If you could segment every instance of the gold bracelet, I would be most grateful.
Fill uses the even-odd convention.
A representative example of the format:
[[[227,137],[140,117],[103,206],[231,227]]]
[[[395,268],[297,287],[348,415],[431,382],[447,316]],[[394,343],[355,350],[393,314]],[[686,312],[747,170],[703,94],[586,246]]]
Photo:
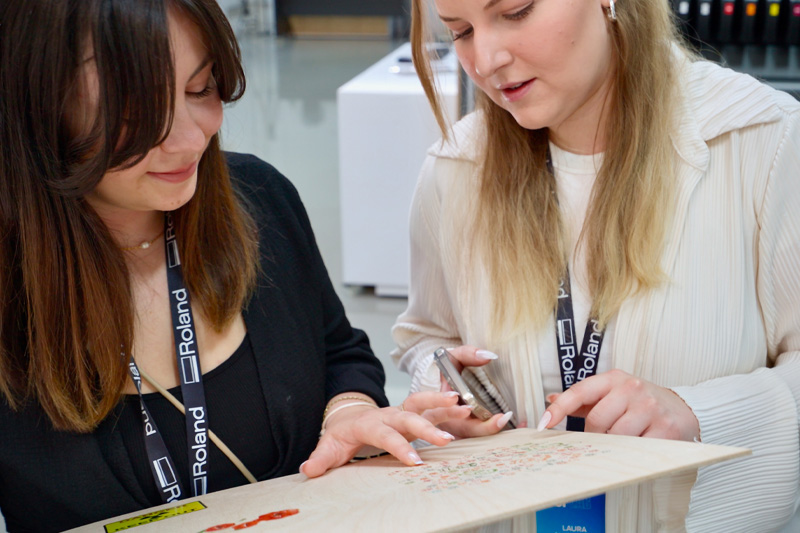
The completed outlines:
[[[361,406],[368,406],[375,409],[380,409],[375,403],[371,402],[367,402],[359,401],[342,405],[331,410],[323,419],[321,426],[321,430],[319,434],[320,438],[323,436],[326,430],[326,426],[327,422],[332,415],[341,410],[352,407]]]
[[[365,395],[366,396],[342,396],[332,401],[327,404],[323,413],[323,420],[326,418],[332,406],[341,401],[346,400],[357,400],[371,402],[377,406],[373,400]]]

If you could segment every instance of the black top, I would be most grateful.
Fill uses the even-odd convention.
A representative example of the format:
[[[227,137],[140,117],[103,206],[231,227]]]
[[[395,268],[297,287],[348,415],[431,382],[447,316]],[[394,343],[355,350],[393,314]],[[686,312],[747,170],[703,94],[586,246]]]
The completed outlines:
[[[357,390],[375,399],[382,406],[389,405],[383,393],[384,373],[363,332],[350,326],[323,264],[305,211],[294,187],[272,167],[252,156],[229,154],[228,161],[236,187],[248,203],[259,228],[260,270],[258,288],[243,313],[255,360],[255,375],[261,395],[244,397],[236,403],[251,408],[230,417],[232,432],[221,437],[237,454],[265,453],[251,463],[259,480],[296,473],[316,445],[325,403],[335,394]],[[91,435],[54,431],[40,407],[34,403],[16,412],[10,410],[4,400],[0,399],[0,505],[9,533],[24,531],[60,531],[160,504],[152,479],[137,475],[136,458],[130,454],[118,417],[126,410],[125,402]],[[260,442],[253,437],[260,419],[269,422],[269,435],[257,437],[273,440],[273,451],[259,450]],[[158,426],[161,431],[185,431],[183,420]],[[216,432],[212,409],[209,405],[209,426]],[[177,450],[172,457],[178,463],[186,454]],[[263,472],[258,463],[269,464]],[[212,477],[209,490],[216,490]],[[218,467],[228,459],[217,459]]]
[[[202,376],[208,412],[209,427],[243,463],[253,475],[265,479],[270,478],[278,456],[277,448],[270,428],[269,409],[258,379],[255,355],[248,335],[239,347],[225,362]],[[150,467],[143,439],[143,424],[138,395],[127,395],[119,407],[116,428],[120,432],[138,482],[149,501],[159,501],[160,495]],[[155,392],[143,395],[146,404],[164,439],[167,448],[174,462],[183,487],[191,487],[184,415],[161,394]],[[222,451],[212,444],[209,448],[209,492],[229,488],[247,483],[246,478]],[[170,393],[183,403],[181,388],[177,386],[169,389]],[[242,418],[241,413],[247,413],[247,418]]]

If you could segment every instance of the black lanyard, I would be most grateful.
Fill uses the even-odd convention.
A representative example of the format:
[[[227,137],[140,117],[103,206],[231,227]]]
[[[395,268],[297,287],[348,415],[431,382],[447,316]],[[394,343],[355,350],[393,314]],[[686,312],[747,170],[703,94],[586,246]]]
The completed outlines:
[[[597,370],[597,364],[604,335],[604,331],[600,329],[598,321],[590,317],[587,323],[580,351],[577,352],[574,317],[570,284],[569,273],[567,272],[560,285],[556,313],[556,340],[558,347],[559,364],[562,382],[562,387],[565,391],[574,384],[595,374]],[[567,424],[567,430],[574,431],[584,431],[584,419],[577,417],[568,417]]]
[[[172,213],[165,213],[165,247],[167,275],[175,349],[185,410],[187,442],[193,497],[207,493],[208,463],[207,411],[197,346],[197,339],[188,291],[185,286],[174,228]],[[184,493],[180,483],[174,463],[170,456],[159,431],[145,404],[141,391],[141,379],[132,355],[129,366],[129,371],[138,391],[142,413],[145,446],[152,473],[163,502],[170,502],[181,498]]]
[[[560,282],[556,312],[556,320],[555,324],[559,363],[562,385],[564,391],[577,382],[594,375],[597,370],[597,364],[604,335],[604,330],[600,329],[598,321],[591,316],[587,322],[580,351],[578,353],[575,331],[575,324],[571,292],[569,270]],[[585,422],[583,418],[569,416],[567,420],[567,431],[583,431]],[[547,167],[551,176],[555,177],[548,146]]]

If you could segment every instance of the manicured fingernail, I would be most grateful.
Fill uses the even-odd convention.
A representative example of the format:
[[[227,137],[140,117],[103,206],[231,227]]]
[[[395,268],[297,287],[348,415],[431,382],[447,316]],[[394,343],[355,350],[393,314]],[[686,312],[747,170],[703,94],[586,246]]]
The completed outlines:
[[[478,350],[476,351],[476,355],[479,359],[488,360],[494,360],[498,359],[498,355],[494,353],[487,350]]]
[[[537,426],[537,431],[542,431],[546,428],[549,423],[551,419],[551,413],[547,410],[544,415],[542,417]]]
[[[548,403],[552,403],[557,399],[558,395],[557,393],[553,393],[546,396],[546,400]]]
[[[441,394],[446,398],[455,397],[459,396],[459,393],[455,391],[448,391]]]
[[[303,470],[303,466],[308,462],[306,461],[305,461],[300,465],[299,469],[299,473],[304,474]]]
[[[436,430],[436,435],[440,437],[449,440],[454,440],[455,438],[453,435],[447,432],[440,430]]]
[[[502,417],[498,419],[496,423],[498,428],[502,429],[509,421],[512,417],[514,412],[510,411],[506,413],[502,416]]]
[[[408,453],[408,457],[413,461],[415,465],[421,465],[425,463],[421,460],[421,459],[418,454],[412,451]]]

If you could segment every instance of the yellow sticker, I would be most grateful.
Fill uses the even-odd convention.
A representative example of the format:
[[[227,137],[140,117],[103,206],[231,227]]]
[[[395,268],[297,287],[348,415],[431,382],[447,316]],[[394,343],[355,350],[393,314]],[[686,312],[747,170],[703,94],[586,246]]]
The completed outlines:
[[[780,13],[780,4],[778,3],[774,3],[770,5],[770,9],[769,11],[771,16],[776,17],[778,17]]]
[[[105,525],[105,529],[106,533],[113,533],[173,517],[205,509],[205,505],[198,501],[141,515]]]

